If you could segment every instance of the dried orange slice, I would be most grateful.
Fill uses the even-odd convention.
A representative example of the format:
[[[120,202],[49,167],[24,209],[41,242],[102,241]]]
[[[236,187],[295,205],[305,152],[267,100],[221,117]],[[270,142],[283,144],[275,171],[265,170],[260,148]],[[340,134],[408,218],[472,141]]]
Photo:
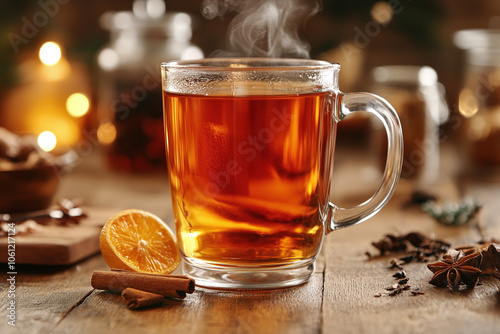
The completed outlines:
[[[158,217],[148,212],[135,209],[129,209],[118,213],[113,216],[107,221],[102,230],[100,236],[100,247],[102,256],[108,265],[113,269],[120,269],[146,273],[168,274],[175,270],[180,262],[180,254],[176,244],[174,235],[169,227]]]

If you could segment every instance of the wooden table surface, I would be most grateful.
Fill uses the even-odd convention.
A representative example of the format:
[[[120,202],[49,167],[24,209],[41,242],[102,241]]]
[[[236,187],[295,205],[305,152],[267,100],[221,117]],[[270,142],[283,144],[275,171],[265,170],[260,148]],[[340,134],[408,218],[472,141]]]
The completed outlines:
[[[424,263],[411,263],[404,266],[413,289],[417,287],[426,294],[414,296],[408,291],[396,296],[374,297],[394,283],[393,270],[387,268],[392,256],[368,258],[365,252],[378,253],[370,244],[388,233],[403,233],[417,231],[449,241],[455,247],[479,241],[482,237],[474,224],[457,227],[449,227],[436,223],[418,207],[404,206],[415,186],[412,181],[402,181],[390,202],[380,213],[365,223],[332,233],[328,236],[317,262],[316,273],[310,282],[301,286],[280,290],[269,290],[250,292],[223,292],[199,288],[184,300],[167,300],[162,307],[136,311],[128,310],[119,295],[91,289],[90,280],[93,270],[109,270],[99,253],[72,266],[65,267],[18,265],[16,288],[16,327],[8,326],[6,273],[1,273],[0,310],[0,333],[233,333],[500,333],[500,281],[489,277],[482,278],[482,285],[472,290],[457,292],[435,287],[428,283],[432,275]],[[103,168],[100,153],[96,152],[64,180],[59,195],[69,198],[81,197],[89,206],[114,210],[137,208],[149,210],[172,224],[172,218],[167,179],[164,175],[133,176],[110,172]],[[500,238],[500,179],[498,174],[482,180],[469,177],[457,177],[456,161],[451,158],[446,163],[439,183],[428,189],[445,199],[455,200],[466,194],[476,196],[484,205],[481,222],[483,236],[487,238]],[[369,196],[378,182],[376,174],[363,159],[363,155],[352,157],[341,149],[336,158],[333,201],[338,205],[345,206],[358,203]]]

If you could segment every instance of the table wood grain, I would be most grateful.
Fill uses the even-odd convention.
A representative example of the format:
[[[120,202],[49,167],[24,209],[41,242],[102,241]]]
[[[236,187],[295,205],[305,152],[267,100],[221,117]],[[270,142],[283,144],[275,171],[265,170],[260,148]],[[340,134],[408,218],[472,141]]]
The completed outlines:
[[[70,266],[40,266],[18,265],[16,279],[16,328],[7,324],[8,286],[5,282],[9,275],[1,273],[0,310],[0,333],[244,333],[496,333],[500,333],[500,281],[489,277],[481,278],[482,284],[474,289],[458,292],[432,286],[428,282],[432,275],[424,263],[411,263],[404,266],[413,289],[417,287],[426,294],[414,296],[408,291],[396,296],[374,297],[378,293],[394,283],[393,270],[388,268],[392,255],[367,257],[366,252],[377,254],[371,243],[389,233],[403,233],[418,231],[451,242],[454,247],[476,242],[483,238],[500,238],[500,182],[497,175],[490,179],[460,178],[453,174],[446,174],[434,187],[427,189],[446,199],[455,200],[466,194],[477,197],[484,204],[480,231],[474,223],[455,228],[439,225],[417,207],[405,205],[416,185],[410,181],[402,181],[390,202],[380,213],[364,223],[329,234],[318,259],[315,274],[309,283],[288,289],[276,290],[229,292],[199,288],[184,300],[167,300],[162,307],[136,311],[129,310],[119,295],[91,289],[90,280],[93,271],[109,269],[99,254]],[[113,207],[117,210],[135,207],[153,212],[172,224],[172,216],[166,175],[131,176],[107,171],[98,155],[78,168],[64,180],[59,195],[71,198],[80,197],[89,205],[99,209]],[[366,199],[378,182],[373,172],[357,160],[340,155],[335,172],[333,201],[339,205],[351,205]]]

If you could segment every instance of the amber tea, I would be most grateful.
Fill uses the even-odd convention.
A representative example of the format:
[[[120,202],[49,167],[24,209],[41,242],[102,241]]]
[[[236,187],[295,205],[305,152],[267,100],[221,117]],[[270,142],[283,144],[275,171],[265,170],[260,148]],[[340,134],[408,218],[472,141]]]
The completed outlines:
[[[329,173],[322,173],[320,147],[335,129],[328,112],[332,93],[321,93],[292,96],[250,96],[246,97],[181,95],[164,92],[165,123],[173,206],[179,245],[184,256],[216,264],[233,265],[275,265],[308,259],[316,255],[324,232],[319,215],[320,204],[319,195],[322,185],[329,182]]]

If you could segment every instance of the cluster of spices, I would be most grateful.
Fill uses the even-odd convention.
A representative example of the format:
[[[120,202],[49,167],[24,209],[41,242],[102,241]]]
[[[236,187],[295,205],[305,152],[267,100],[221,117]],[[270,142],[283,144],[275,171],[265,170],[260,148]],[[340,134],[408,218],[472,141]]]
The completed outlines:
[[[468,288],[473,288],[478,284],[480,275],[491,275],[496,278],[500,279],[500,244],[496,239],[491,242],[481,243],[476,245],[461,247],[451,250],[443,256],[442,261],[431,264],[427,266],[434,274],[429,283],[439,287],[448,287],[454,291],[458,291],[464,285]]]
[[[423,294],[425,293],[419,289],[421,288],[413,288],[408,284],[409,280],[404,270],[400,270],[392,275],[397,281],[391,286],[386,288],[384,293],[379,293],[375,294],[375,297],[390,296],[395,296],[400,294],[404,291],[410,291],[411,295],[415,296]]]
[[[464,286],[467,288],[473,288],[478,284],[480,275],[492,275],[500,280],[500,241],[493,239],[488,242],[482,241],[474,245],[458,247],[447,251],[444,255],[441,261],[431,264],[427,266],[434,274],[429,283],[439,287],[448,287],[454,291],[460,290]],[[477,229],[484,241],[485,238],[479,215],[483,206],[476,199],[469,197],[465,197],[457,202],[446,202],[440,205],[438,198],[430,194],[422,192],[415,192],[412,196],[411,203],[422,205],[422,209],[431,217],[439,223],[450,226],[461,226],[475,220]]]
[[[478,284],[480,275],[490,275],[500,279],[500,242],[496,240],[450,249],[450,244],[444,241],[433,239],[418,232],[412,232],[407,234],[398,236],[390,234],[385,236],[380,240],[371,244],[380,251],[380,255],[393,254],[403,252],[403,256],[391,260],[389,268],[394,268],[398,270],[393,276],[397,281],[384,292],[375,294],[376,297],[387,296],[394,296],[408,290],[413,295],[424,294],[419,288],[412,289],[408,284],[409,279],[402,265],[412,262],[428,262],[430,258],[438,259],[442,255],[441,261],[429,264],[426,267],[434,274],[429,283],[438,287],[449,287],[453,292],[466,288],[473,288]],[[367,253],[370,258],[372,254]]]
[[[374,297],[389,296],[395,296],[400,294],[404,291],[409,291],[414,296],[424,294],[418,287],[413,289],[408,283],[409,279],[402,265],[412,262],[428,262],[429,258],[433,258],[438,259],[440,255],[446,253],[450,247],[449,243],[439,240],[433,239],[418,232],[412,232],[402,235],[387,234],[380,240],[371,244],[378,249],[381,255],[392,253],[397,253],[399,254],[403,252],[403,256],[391,259],[391,264],[389,268],[394,268],[399,271],[392,275],[397,281],[391,286],[386,288],[384,293],[377,293]],[[372,256],[367,251],[368,257]]]
[[[401,235],[386,234],[381,240],[372,243],[373,246],[378,249],[381,255],[385,255],[386,253],[405,252],[404,256],[397,259],[392,260],[394,267],[399,267],[400,265],[415,261],[420,262],[427,262],[430,257],[439,258],[440,255],[446,253],[450,247],[450,244],[444,241],[431,238],[419,232],[411,232],[407,234]]]
[[[40,226],[54,225],[59,226],[71,226],[79,224],[81,220],[87,217],[87,215],[79,205],[78,201],[72,201],[68,199],[62,199],[48,209],[35,212],[8,214],[0,214],[0,237],[6,237],[10,228],[15,225],[16,235],[33,233],[40,228]]]

